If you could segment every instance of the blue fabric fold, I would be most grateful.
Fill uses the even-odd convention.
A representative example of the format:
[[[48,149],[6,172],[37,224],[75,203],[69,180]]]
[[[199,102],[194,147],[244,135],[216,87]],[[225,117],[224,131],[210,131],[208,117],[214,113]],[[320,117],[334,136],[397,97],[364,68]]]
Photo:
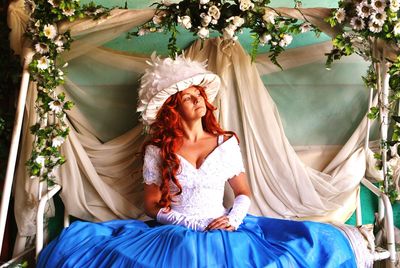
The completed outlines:
[[[37,267],[165,267],[216,267],[220,268],[261,267],[302,267],[307,268],[312,267],[319,268],[356,267],[356,261],[349,242],[342,232],[329,224],[306,221],[295,221],[252,216],[248,215],[238,230],[234,232],[219,230],[204,232],[195,231],[181,226],[169,225],[163,225],[151,227],[140,221],[134,220],[116,220],[100,223],[93,223],[77,221],[67,228],[40,253],[38,260]]]

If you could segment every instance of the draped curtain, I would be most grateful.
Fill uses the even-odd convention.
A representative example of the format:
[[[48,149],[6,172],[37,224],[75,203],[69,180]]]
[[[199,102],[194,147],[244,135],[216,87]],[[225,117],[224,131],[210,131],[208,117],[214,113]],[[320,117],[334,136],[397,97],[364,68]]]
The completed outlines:
[[[56,91],[66,91],[66,96],[77,104],[66,116],[71,129],[69,137],[61,149],[68,161],[56,171],[58,183],[62,186],[61,198],[69,214],[85,220],[102,221],[118,218],[129,218],[146,219],[142,206],[141,145],[145,137],[135,111],[138,81],[146,66],[147,55],[136,55],[105,48],[101,45],[151,19],[154,13],[152,9],[137,10],[113,10],[109,17],[98,20],[82,20],[58,26],[61,32],[69,28],[76,39],[70,50],[63,54],[62,58],[70,63],[72,74],[66,76],[66,83]],[[222,86],[215,104],[218,108],[217,116],[223,128],[235,131],[241,140],[240,144],[253,196],[251,213],[268,216],[295,219],[310,219],[322,221],[346,221],[355,209],[360,180],[364,176],[371,153],[364,150],[363,144],[367,122],[366,116],[344,146],[323,147],[328,150],[295,150],[286,137],[278,111],[261,78],[265,74],[281,71],[268,60],[267,54],[260,54],[253,64],[239,43],[216,38],[205,41],[202,47],[197,41],[186,50],[187,56],[197,60],[208,60],[208,68],[222,78]],[[15,179],[15,213],[20,235],[29,236],[35,233],[35,210],[38,193],[38,181],[29,178],[25,164],[29,156],[34,137],[29,132],[29,127],[37,121],[34,106],[36,95],[35,84],[30,82],[20,152]],[[281,55],[279,61],[285,70],[322,60],[331,47],[330,43],[321,43],[313,46],[289,50]],[[23,51],[27,46],[22,35],[28,17],[21,11],[23,1],[11,2],[9,11],[12,45],[15,51]],[[97,78],[104,83],[92,84],[72,80],[73,70],[87,71],[94,64],[104,64],[106,71]],[[304,16],[329,34],[335,33],[323,20],[331,10],[322,8],[302,9]],[[303,18],[296,9],[276,9],[289,17]],[[126,82],[120,85],[107,84],[107,78],[112,75],[116,79],[120,78]],[[232,203],[232,193],[227,190],[225,200],[227,206]],[[113,112],[118,113],[118,117],[106,118]],[[113,136],[116,130],[120,135]]]

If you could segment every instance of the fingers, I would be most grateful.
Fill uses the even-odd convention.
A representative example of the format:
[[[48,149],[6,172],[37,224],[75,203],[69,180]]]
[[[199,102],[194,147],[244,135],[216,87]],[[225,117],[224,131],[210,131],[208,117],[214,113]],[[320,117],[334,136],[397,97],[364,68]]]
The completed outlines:
[[[215,229],[219,227],[226,226],[227,222],[228,224],[228,218],[226,216],[223,216],[219,217],[213,220],[207,227],[207,229],[211,229],[209,230]]]
[[[229,224],[229,220],[227,216],[222,216],[215,219],[209,224],[205,230],[205,231],[210,230],[221,229],[230,231],[234,231],[234,227]]]

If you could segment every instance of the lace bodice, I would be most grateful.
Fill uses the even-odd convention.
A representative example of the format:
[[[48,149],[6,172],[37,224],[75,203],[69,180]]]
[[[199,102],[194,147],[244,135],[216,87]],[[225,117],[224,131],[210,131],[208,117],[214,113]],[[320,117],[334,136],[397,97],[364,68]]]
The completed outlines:
[[[198,169],[184,158],[179,155],[181,170],[177,177],[182,187],[182,193],[175,197],[171,206],[173,209],[191,218],[202,219],[212,219],[223,215],[227,212],[223,206],[224,185],[226,181],[234,176],[244,172],[244,168],[239,146],[235,137],[233,136],[221,144],[210,153]],[[153,145],[148,145],[145,153],[143,171],[144,183],[161,185],[160,164],[161,166],[160,149]],[[170,186],[172,192],[177,191],[177,188],[171,181]]]

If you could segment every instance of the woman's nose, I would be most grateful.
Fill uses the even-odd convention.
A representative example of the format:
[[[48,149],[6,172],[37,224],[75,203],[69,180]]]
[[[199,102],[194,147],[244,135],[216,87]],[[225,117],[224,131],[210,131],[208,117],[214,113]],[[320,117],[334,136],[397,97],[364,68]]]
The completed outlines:
[[[199,98],[196,96],[192,96],[193,102],[195,104],[197,104],[199,102]]]

